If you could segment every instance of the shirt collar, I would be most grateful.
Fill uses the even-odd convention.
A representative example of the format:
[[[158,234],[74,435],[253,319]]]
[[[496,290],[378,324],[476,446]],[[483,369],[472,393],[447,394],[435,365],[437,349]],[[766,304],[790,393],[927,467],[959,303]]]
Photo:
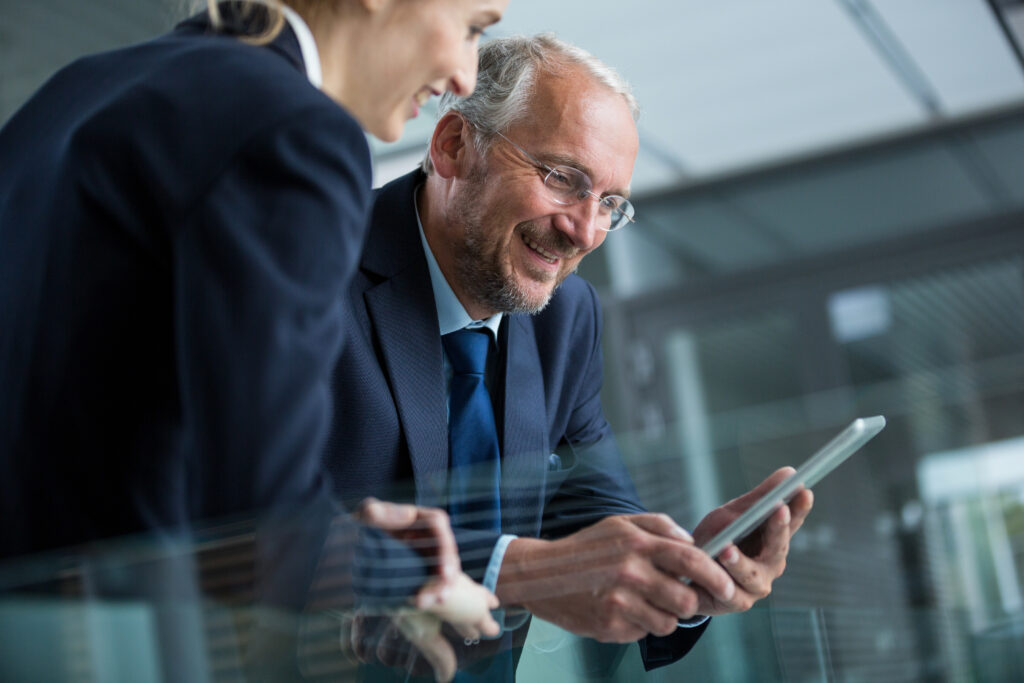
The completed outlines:
[[[440,335],[444,335],[465,328],[484,328],[490,330],[496,343],[503,314],[499,312],[485,320],[474,320],[466,311],[451,288],[440,268],[425,236],[418,211],[417,198],[423,186],[420,186],[413,195],[413,199],[419,233],[427,263],[438,317]]]
[[[300,48],[308,79],[312,85],[319,89],[322,87],[322,68],[316,44],[312,33],[308,26],[301,16],[291,8],[282,3],[280,7],[289,25],[295,34]]]

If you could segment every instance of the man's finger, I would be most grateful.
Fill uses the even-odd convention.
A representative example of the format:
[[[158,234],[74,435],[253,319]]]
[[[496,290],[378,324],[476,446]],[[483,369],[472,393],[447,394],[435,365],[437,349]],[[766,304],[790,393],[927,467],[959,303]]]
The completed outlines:
[[[727,601],[732,598],[735,588],[733,580],[719,564],[702,550],[693,545],[677,544],[663,544],[655,548],[652,554],[653,560],[657,567],[672,577],[684,578],[703,587],[720,600]]]
[[[720,557],[726,570],[733,578],[737,586],[736,595],[729,601],[719,601],[727,611],[737,611],[747,609],[744,600],[751,603],[756,600],[764,598],[770,593],[772,580],[777,573],[777,568],[744,555],[736,546],[730,546]]]
[[[789,506],[792,514],[792,518],[790,524],[790,530],[791,534],[795,533],[803,524],[813,507],[814,497],[811,490],[805,489],[799,493],[790,501]]]
[[[653,633],[657,635],[667,635],[674,631],[678,620],[678,616],[670,612],[664,610],[649,602],[641,596],[634,593],[629,597],[618,601],[615,610],[617,619],[612,622],[607,633],[603,634],[600,640],[622,643],[632,642],[649,633]]]
[[[648,532],[657,535],[678,540],[689,543],[693,543],[693,537],[669,516],[663,513],[647,513],[628,516],[629,521]]]
[[[783,506],[766,521],[762,534],[762,544],[761,551],[755,559],[770,565],[774,565],[785,560],[788,553],[791,533],[791,526],[792,515],[789,506]]]
[[[664,636],[674,631],[679,617],[688,618],[696,613],[698,602],[693,589],[680,580],[680,576],[692,576],[731,597],[734,586],[730,577],[718,564],[693,545],[659,537],[650,539],[642,557],[629,558],[615,568],[611,583],[607,583],[595,598],[606,612],[645,632]],[[609,630],[622,631],[623,624]]]
[[[757,486],[753,489],[728,503],[726,507],[736,508],[742,511],[748,508],[756,502],[780,483],[796,472],[795,468],[788,466],[779,469],[770,475]]]

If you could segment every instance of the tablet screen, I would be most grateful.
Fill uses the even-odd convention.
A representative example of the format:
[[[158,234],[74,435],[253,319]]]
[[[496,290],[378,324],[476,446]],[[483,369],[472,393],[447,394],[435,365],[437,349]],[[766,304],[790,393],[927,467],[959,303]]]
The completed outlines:
[[[702,546],[703,550],[714,558],[730,544],[739,541],[756,529],[776,510],[803,489],[812,487],[882,430],[886,423],[884,416],[857,418],[847,427],[797,469],[795,473],[782,482],[759,500],[724,529]]]

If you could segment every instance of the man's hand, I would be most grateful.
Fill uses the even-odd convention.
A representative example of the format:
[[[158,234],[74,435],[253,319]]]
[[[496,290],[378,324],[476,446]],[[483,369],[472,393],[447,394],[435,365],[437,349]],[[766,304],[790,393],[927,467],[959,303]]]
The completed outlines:
[[[385,619],[362,613],[342,626],[342,646],[352,650],[362,662],[378,661],[389,666],[412,667],[417,653],[409,648],[410,643],[433,670],[438,681],[450,681],[456,670],[456,657],[451,645],[441,632],[442,623],[447,623],[465,639],[479,639],[481,635],[495,635],[501,630],[489,612],[500,604],[494,595],[462,572],[455,539],[446,513],[438,509],[382,502],[369,497],[361,505],[355,516],[362,522],[384,530],[435,562],[437,574],[424,585],[413,599],[413,609],[405,609]]]
[[[717,558],[735,582],[736,588],[734,595],[726,600],[698,585],[700,599],[699,614],[711,616],[748,610],[754,603],[770,594],[773,582],[784,572],[791,537],[802,525],[813,505],[813,496],[810,490],[803,490],[786,505],[782,506],[757,530],[737,545],[730,545]],[[702,544],[724,528],[759,499],[795,471],[792,467],[785,467],[778,470],[749,492],[712,511],[700,523],[694,532],[697,544]],[[694,584],[702,583],[695,578]]]
[[[676,629],[678,621],[699,614],[701,593],[710,590],[718,600],[728,604],[735,590],[733,581],[723,568],[695,546],[691,537],[664,514],[638,514],[607,518],[570,536],[554,541],[520,538],[511,542],[505,556],[496,591],[503,604],[523,606],[537,616],[578,634],[606,642],[632,642],[649,634],[668,635]],[[689,577],[702,589],[689,586],[678,579],[682,576]]]

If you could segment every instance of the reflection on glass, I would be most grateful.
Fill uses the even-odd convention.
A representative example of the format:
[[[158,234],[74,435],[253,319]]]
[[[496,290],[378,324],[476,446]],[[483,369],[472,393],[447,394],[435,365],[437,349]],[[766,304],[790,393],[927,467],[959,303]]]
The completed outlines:
[[[752,613],[716,620],[697,651],[667,670],[651,674],[652,680],[1024,681],[1024,657],[1019,646],[1024,628],[1024,438],[1024,268],[1017,257],[834,290],[803,282],[760,307],[725,299],[721,316],[701,308],[696,324],[667,305],[631,322],[639,335],[664,319],[679,320],[671,333],[649,341],[662,349],[653,375],[669,386],[635,386],[640,402],[649,397],[669,419],[659,438],[620,436],[637,479],[651,483],[649,505],[671,510],[684,525],[693,523],[704,509],[740,493],[781,464],[796,464],[852,416],[882,413],[892,418],[886,432],[817,487],[815,511],[793,542],[788,568],[769,601]],[[667,476],[675,476],[681,500],[671,507]],[[723,659],[726,652],[742,652],[742,667]],[[616,680],[629,681],[628,657]]]

